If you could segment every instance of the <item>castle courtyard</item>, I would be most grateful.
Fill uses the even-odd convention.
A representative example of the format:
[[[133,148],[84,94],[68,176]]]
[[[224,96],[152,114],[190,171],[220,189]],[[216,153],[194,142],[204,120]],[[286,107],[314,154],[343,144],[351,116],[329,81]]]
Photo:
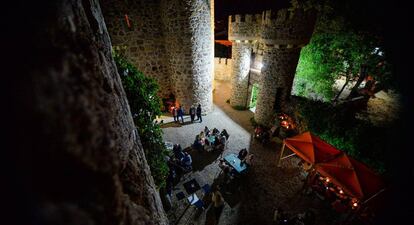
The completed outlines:
[[[174,123],[172,117],[167,115],[162,117],[164,121],[163,136],[164,140],[175,144],[179,144],[184,148],[191,147],[195,137],[206,126],[211,129],[216,128],[220,130],[226,129],[230,135],[227,147],[222,153],[218,154],[211,152],[193,152],[193,171],[185,175],[175,187],[172,195],[173,208],[167,213],[170,221],[175,224],[215,224],[212,214],[212,206],[200,212],[195,206],[191,206],[187,199],[177,199],[176,194],[185,191],[183,184],[192,179],[196,179],[200,185],[222,183],[220,176],[219,158],[232,153],[238,154],[239,150],[245,148],[255,155],[254,163],[249,172],[237,183],[236,192],[224,194],[225,186],[223,188],[223,192],[226,203],[219,220],[218,224],[223,225],[252,224],[277,224],[273,219],[274,213],[277,208],[281,208],[293,215],[301,214],[308,210],[317,211],[316,224],[331,224],[330,221],[334,221],[340,218],[329,208],[329,204],[320,199],[315,195],[299,195],[305,178],[302,168],[298,166],[299,158],[291,158],[283,162],[280,168],[276,166],[282,144],[281,140],[264,145],[253,137],[254,129],[249,119],[254,115],[249,111],[239,111],[232,108],[226,101],[230,96],[230,83],[218,81],[214,93],[214,110],[203,118],[203,123],[191,123],[189,116],[184,117],[184,125]],[[196,161],[197,157],[202,159]]]

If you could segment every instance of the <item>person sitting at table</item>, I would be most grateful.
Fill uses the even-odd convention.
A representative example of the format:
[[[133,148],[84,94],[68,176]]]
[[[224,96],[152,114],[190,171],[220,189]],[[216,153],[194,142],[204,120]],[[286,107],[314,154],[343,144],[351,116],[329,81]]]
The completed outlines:
[[[225,136],[227,141],[229,139],[229,135],[226,130],[227,129],[223,129],[221,133],[220,134],[221,136]]]
[[[207,136],[205,134],[204,131],[201,131],[199,135],[200,138],[203,139]]]
[[[218,135],[220,132],[217,128],[213,128],[212,134],[214,135]]]
[[[230,182],[234,177],[234,169],[230,166],[222,159],[220,159],[219,167],[221,168],[223,173],[224,173],[224,179],[226,184],[230,183]]]
[[[204,132],[205,131],[201,131],[199,135],[199,136],[201,140],[202,145],[204,146],[206,141],[206,136]]]
[[[225,145],[226,145],[227,141],[227,138],[224,136],[220,135],[220,143],[221,143]]]
[[[244,148],[240,150],[238,154],[238,158],[243,161],[246,157],[248,154],[247,150],[248,149]]]
[[[197,150],[203,150],[203,145],[201,140],[198,134],[195,139],[192,147]]]
[[[181,161],[181,165],[183,166],[184,170],[184,172],[188,172],[192,170],[192,159],[190,155],[186,152],[185,151],[183,159]]]
[[[207,137],[210,133],[210,129],[206,126],[205,125],[204,132]]]
[[[181,146],[179,144],[175,144],[173,148],[173,152],[176,159],[181,160],[184,156]]]
[[[219,137],[218,136],[214,136],[214,149],[218,149],[220,145],[222,145],[222,143],[220,141]]]
[[[247,164],[247,166],[252,166],[254,155],[255,154],[248,154],[242,161],[242,162]]]

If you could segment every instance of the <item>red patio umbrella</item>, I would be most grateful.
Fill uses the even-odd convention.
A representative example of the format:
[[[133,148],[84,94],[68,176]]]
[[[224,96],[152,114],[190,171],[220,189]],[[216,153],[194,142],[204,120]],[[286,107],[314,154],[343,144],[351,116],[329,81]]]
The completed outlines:
[[[333,159],[328,162],[320,163],[316,164],[315,169],[321,174],[330,178],[333,183],[343,188],[346,193],[361,200],[366,200],[378,193],[384,188],[384,184],[380,176],[374,173],[369,167],[362,163],[343,153],[339,156]]]
[[[314,164],[326,162],[335,158],[341,154],[342,152],[331,145],[322,140],[318,137],[312,134],[308,131],[299,135],[289,138],[284,139],[284,144],[295,153],[300,157],[309,163]]]

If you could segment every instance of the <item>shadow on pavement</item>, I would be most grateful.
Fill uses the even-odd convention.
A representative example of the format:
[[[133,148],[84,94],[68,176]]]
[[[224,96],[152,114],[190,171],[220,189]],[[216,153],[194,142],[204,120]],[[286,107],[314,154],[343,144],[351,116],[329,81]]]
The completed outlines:
[[[212,151],[208,152],[204,150],[200,150],[193,149],[191,148],[188,152],[191,156],[193,161],[192,166],[193,164],[193,171],[199,171],[203,170],[206,166],[211,164],[212,163],[219,157],[222,152],[220,151]]]

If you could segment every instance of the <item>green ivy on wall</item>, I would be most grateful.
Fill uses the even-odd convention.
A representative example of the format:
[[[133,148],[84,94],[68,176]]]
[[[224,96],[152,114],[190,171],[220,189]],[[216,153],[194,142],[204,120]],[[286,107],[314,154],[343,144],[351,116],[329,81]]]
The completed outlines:
[[[142,145],[156,185],[160,188],[165,186],[165,178],[168,172],[168,168],[165,159],[167,152],[162,137],[162,130],[159,125],[153,122],[156,118],[156,117],[161,115],[161,99],[156,95],[159,88],[158,85],[154,79],[147,77],[134,66],[126,60],[118,53],[114,51],[114,59],[121,78],[123,87],[127,96],[131,112],[134,122],[139,134]]]

